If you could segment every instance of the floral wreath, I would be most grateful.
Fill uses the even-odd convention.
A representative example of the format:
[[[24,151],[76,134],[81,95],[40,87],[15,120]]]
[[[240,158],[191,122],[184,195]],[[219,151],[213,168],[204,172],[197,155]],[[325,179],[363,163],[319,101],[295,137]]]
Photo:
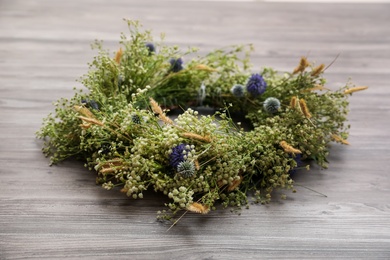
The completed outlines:
[[[252,73],[249,55],[253,46],[234,46],[213,51],[204,56],[198,56],[195,47],[183,52],[176,46],[163,45],[163,35],[159,43],[154,42],[150,31],[143,31],[139,22],[127,20],[130,36],[121,35],[121,47],[114,55],[103,49],[101,41],[93,44],[99,53],[90,64],[90,71],[80,79],[82,84],[88,89],[87,93],[77,89],[71,99],[60,99],[56,104],[55,114],[49,114],[36,136],[45,140],[43,151],[55,163],[70,157],[82,158],[86,167],[97,172],[97,183],[107,190],[117,187],[130,198],[142,199],[145,190],[152,189],[167,196],[170,202],[166,203],[168,210],[163,210],[159,216],[171,216],[180,210],[205,214],[215,207],[215,202],[220,201],[224,207],[240,207],[248,205],[248,194],[252,194],[255,202],[268,203],[273,190],[280,188],[293,189],[292,172],[300,168],[309,168],[309,161],[313,161],[323,168],[327,167],[327,157],[331,140],[346,145],[349,126],[345,124],[348,110],[348,95],[368,87],[357,87],[349,83],[335,91],[328,89],[323,74],[327,67],[323,64],[315,66],[303,56],[296,68],[290,73],[280,73],[270,68],[264,68],[260,73]],[[210,107],[216,109],[213,115],[199,115],[193,107]],[[240,123],[232,119],[233,114],[239,115],[239,121],[250,121],[250,130],[244,130]],[[173,120],[169,113],[178,110],[184,111]]]

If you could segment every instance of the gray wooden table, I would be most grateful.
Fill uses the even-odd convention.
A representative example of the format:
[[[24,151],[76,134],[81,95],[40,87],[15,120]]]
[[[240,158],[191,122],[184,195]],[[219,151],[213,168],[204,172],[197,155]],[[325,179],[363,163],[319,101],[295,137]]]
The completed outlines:
[[[390,4],[330,4],[246,2],[242,1],[141,1],[119,0],[104,1],[0,0],[0,259],[55,259],[59,258],[82,259],[279,259],[315,259],[319,258],[390,259],[390,183],[389,179],[390,143]],[[95,54],[88,45],[95,39],[104,40],[106,47],[114,51],[118,48],[119,32],[127,30],[122,18],[138,19],[157,36],[162,32],[166,32],[166,44],[201,47],[201,53],[231,44],[253,43],[255,48],[252,58],[256,70],[268,65],[280,70],[291,71],[301,56],[308,55],[311,61],[328,64],[340,53],[339,58],[327,72],[328,85],[336,88],[342,85],[351,77],[355,84],[370,86],[369,90],[352,96],[349,119],[352,126],[349,146],[333,145],[329,159],[331,168],[324,171],[314,167],[312,171],[303,171],[295,176],[297,183],[328,195],[325,197],[297,185],[297,194],[290,194],[286,200],[275,200],[267,206],[253,205],[239,215],[228,210],[212,212],[205,216],[187,214],[174,228],[166,232],[170,225],[156,221],[156,212],[163,208],[163,199],[154,194],[149,194],[142,200],[132,200],[117,191],[107,191],[95,185],[95,174],[86,170],[80,162],[67,161],[57,166],[49,167],[49,162],[41,153],[41,142],[35,139],[35,132],[41,126],[41,119],[54,109],[51,102],[61,97],[72,97],[74,86],[81,87],[75,80],[87,71],[87,64]]]

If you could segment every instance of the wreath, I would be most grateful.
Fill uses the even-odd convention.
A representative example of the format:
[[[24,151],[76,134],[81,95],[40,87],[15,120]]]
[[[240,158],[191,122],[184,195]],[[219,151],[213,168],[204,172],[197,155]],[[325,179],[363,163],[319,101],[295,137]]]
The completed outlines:
[[[251,45],[239,45],[215,50],[205,55],[199,55],[195,47],[182,52],[179,47],[163,45],[164,35],[158,42],[154,41],[150,31],[142,29],[142,25],[137,21],[126,20],[129,30],[127,35],[122,32],[119,50],[113,54],[103,48],[102,42],[96,41],[93,46],[99,53],[90,64],[89,72],[80,79],[88,91],[77,90],[71,99],[61,99],[55,103],[55,113],[48,114],[36,136],[45,140],[42,150],[54,164],[70,157],[82,159],[86,167],[97,172],[96,182],[108,190],[117,187],[130,198],[142,199],[145,191],[150,189],[168,196],[167,210],[160,212],[163,217],[171,216],[181,210],[205,214],[215,208],[217,200],[225,207],[238,207],[247,206],[249,193],[255,202],[269,203],[273,190],[282,188],[294,190],[291,173],[300,168],[308,168],[312,160],[322,168],[327,168],[327,158],[331,141],[346,145],[350,126],[346,124],[348,109],[348,96],[367,87],[357,87],[348,82],[335,92],[327,87],[323,73],[329,66],[311,63],[304,56],[292,72],[280,73],[269,67],[253,74],[249,56],[253,49]],[[197,108],[212,108],[212,114],[198,113]],[[243,127],[240,122],[249,122],[250,127]]]

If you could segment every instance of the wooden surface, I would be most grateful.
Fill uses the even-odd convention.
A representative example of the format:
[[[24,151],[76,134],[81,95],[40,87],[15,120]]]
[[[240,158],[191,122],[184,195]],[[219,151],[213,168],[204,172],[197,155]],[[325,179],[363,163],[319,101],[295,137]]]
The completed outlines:
[[[390,4],[339,4],[275,3],[236,1],[140,1],[118,0],[104,1],[0,0],[0,259],[56,259],[60,258],[81,259],[289,259],[390,259],[390,183],[389,179],[390,141],[389,127],[390,105]],[[256,50],[252,57],[256,69],[266,66],[291,71],[302,55],[308,55],[310,60],[328,64],[340,53],[339,58],[327,72],[328,86],[336,88],[345,83],[350,76],[356,85],[369,85],[370,89],[362,93],[355,93],[351,99],[349,120],[352,126],[349,146],[333,145],[329,159],[330,169],[322,171],[315,167],[310,172],[302,171],[294,177],[298,183],[328,195],[324,197],[298,185],[296,194],[289,194],[287,201],[275,198],[269,206],[253,205],[239,215],[228,210],[213,212],[205,216],[187,214],[174,228],[166,232],[170,225],[156,221],[156,212],[162,209],[164,200],[153,194],[148,194],[145,199],[134,201],[115,191],[107,191],[95,185],[95,174],[84,169],[81,162],[70,161],[51,167],[40,151],[42,143],[34,137],[41,124],[41,119],[54,109],[51,103],[61,97],[72,97],[72,87],[81,85],[74,81],[87,71],[87,64],[95,54],[88,45],[95,39],[101,39],[113,51],[118,48],[119,32],[127,30],[122,18],[138,19],[157,36],[165,31],[167,44],[200,47],[203,53],[230,44],[253,43]]]

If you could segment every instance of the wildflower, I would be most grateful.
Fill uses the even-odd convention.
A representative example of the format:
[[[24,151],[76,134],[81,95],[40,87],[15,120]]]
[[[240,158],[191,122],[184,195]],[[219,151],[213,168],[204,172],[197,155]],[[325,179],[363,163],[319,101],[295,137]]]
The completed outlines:
[[[181,71],[183,68],[183,62],[182,58],[174,59],[176,58],[171,58],[169,61],[171,65],[170,71],[175,72],[175,73]]]
[[[232,87],[230,91],[231,91],[231,92],[234,96],[239,98],[244,96],[245,92],[245,89],[243,85],[237,84]]]
[[[178,164],[177,169],[178,174],[184,178],[188,178],[193,176],[195,173],[195,166],[193,162],[189,161],[183,161]]]
[[[276,98],[272,97],[268,97],[264,102],[263,106],[266,112],[271,113],[271,114],[274,113],[278,112],[278,111],[280,107],[280,101]]]
[[[250,77],[248,82],[246,86],[247,91],[253,96],[255,97],[265,92],[267,85],[265,81],[261,75],[259,74],[252,74],[252,76]]]
[[[172,148],[172,151],[170,155],[169,154],[170,165],[175,169],[177,169],[178,165],[185,160],[184,156],[187,151],[188,151],[186,148],[187,144],[180,144]]]
[[[145,46],[148,50],[149,51],[149,55],[152,55],[150,54],[155,53],[156,50],[154,44],[149,42],[145,44]]]

